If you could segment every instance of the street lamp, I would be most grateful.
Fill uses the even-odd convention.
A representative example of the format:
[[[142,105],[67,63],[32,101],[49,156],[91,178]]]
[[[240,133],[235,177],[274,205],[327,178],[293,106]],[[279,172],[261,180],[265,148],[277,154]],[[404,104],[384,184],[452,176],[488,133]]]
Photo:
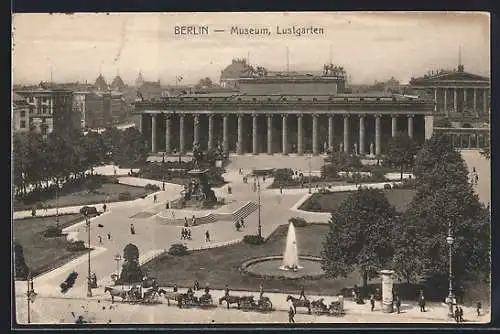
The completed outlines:
[[[86,224],[88,235],[88,268],[87,287],[87,297],[92,297],[92,291],[91,272],[91,252],[90,237],[91,239],[90,232],[90,218],[87,213],[86,215],[85,213]]]
[[[449,246],[449,285],[448,294],[449,312],[449,316],[452,317],[454,316],[453,311],[453,302],[455,297],[453,291],[452,279],[453,275],[452,270],[452,247],[454,240],[452,236],[451,225],[451,221],[449,221],[448,230],[448,235],[446,239],[446,241]]]
[[[119,265],[121,260],[122,260],[122,258],[120,254],[116,254],[114,258],[114,259],[117,263],[117,277],[121,276],[120,275]]]
[[[59,217],[58,213],[59,201],[59,180],[57,180],[56,189],[56,224],[58,227],[59,223]]]
[[[31,321],[31,317],[30,313],[31,311],[30,307],[30,303],[34,303],[35,298],[37,294],[35,293],[33,285],[33,278],[31,277],[31,273],[29,273],[27,279],[27,290],[26,294],[27,298],[27,321],[29,325]]]
[[[261,238],[262,237],[262,233],[261,218],[261,205],[260,186],[260,182],[258,176],[256,176],[257,185],[258,199],[258,234]]]
[[[308,158],[309,162],[308,160],[309,174],[309,187],[308,192],[310,195],[312,191],[311,186],[312,188],[311,181],[311,165],[312,155],[309,155]]]

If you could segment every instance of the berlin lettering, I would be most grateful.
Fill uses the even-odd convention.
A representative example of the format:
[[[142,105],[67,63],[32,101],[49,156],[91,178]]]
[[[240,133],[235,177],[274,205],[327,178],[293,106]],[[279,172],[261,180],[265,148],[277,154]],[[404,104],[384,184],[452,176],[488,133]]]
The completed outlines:
[[[207,35],[209,34],[209,30],[208,26],[174,26],[174,34],[177,35]]]

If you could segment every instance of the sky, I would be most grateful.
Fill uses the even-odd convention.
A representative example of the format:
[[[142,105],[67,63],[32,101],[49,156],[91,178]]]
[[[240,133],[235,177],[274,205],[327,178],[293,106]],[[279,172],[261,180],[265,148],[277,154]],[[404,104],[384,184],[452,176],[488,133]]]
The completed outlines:
[[[405,83],[413,76],[420,76],[432,69],[457,67],[460,49],[465,71],[490,77],[490,21],[488,13],[429,12],[425,13],[311,12],[277,12],[273,13],[135,13],[23,14],[13,14],[13,83],[27,84],[50,80],[52,74],[53,82],[84,81],[93,82],[101,71],[108,82],[118,73],[126,83],[133,84],[140,70],[145,80],[151,81],[160,80],[162,84],[175,84],[175,76],[183,76],[182,84],[194,84],[202,77],[209,77],[219,83],[220,72],[235,58],[250,58],[251,65],[259,65],[275,71],[286,70],[288,53],[289,69],[295,71],[321,71],[324,64],[330,61],[345,68],[353,84],[371,83],[393,77]],[[315,27],[324,29],[324,35],[276,35],[277,27]],[[269,28],[271,36],[237,36],[229,33],[231,26]],[[175,35],[174,28],[181,25],[193,26],[206,25],[211,32],[207,35]],[[212,29],[224,29],[224,33],[215,33]]]

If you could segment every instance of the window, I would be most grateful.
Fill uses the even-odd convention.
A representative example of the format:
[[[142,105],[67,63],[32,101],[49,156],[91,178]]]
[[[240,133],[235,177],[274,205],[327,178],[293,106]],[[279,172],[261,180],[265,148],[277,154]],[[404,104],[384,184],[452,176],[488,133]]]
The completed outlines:
[[[313,98],[313,102],[317,102],[317,98]]]
[[[20,117],[26,117],[26,111],[25,110],[21,110],[20,113]]]
[[[255,96],[253,99],[252,97],[252,101],[255,102],[256,100]]]
[[[25,127],[26,129],[26,121],[25,120],[21,120],[20,123],[20,128],[24,129]]]
[[[269,98],[266,100],[270,102],[271,100],[271,98]]]
[[[299,96],[298,101],[302,101],[302,97],[301,99]]]

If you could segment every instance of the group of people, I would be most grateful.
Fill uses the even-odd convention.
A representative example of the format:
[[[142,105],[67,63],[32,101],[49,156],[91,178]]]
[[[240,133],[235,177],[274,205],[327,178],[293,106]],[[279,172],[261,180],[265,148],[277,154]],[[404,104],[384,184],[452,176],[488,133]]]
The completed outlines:
[[[240,220],[236,221],[235,226],[235,227],[238,232],[243,228],[245,227],[244,219],[242,217]]]
[[[469,178],[470,182],[473,186],[477,186],[478,182],[478,174],[475,167],[473,167],[473,169],[471,173],[469,174]]]
[[[191,231],[191,229],[186,228],[182,228],[181,233],[181,240],[192,240]]]

